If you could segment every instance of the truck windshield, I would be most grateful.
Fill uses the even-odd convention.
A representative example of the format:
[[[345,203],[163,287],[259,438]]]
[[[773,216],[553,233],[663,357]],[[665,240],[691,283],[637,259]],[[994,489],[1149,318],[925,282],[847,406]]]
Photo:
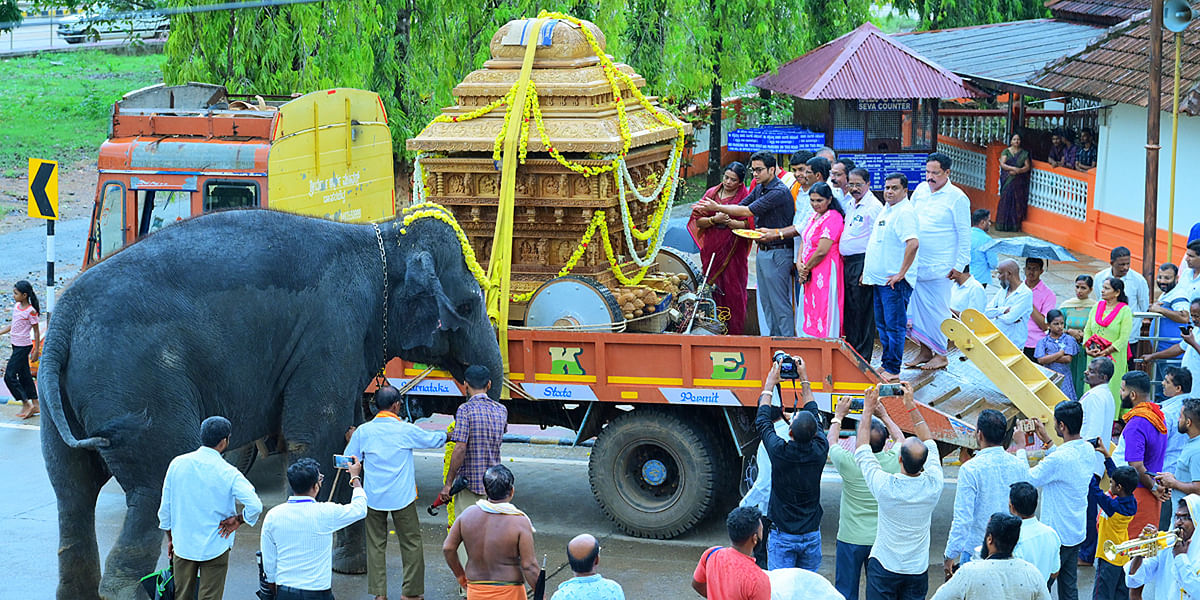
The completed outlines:
[[[258,185],[252,182],[222,181],[207,181],[204,187],[204,212],[234,208],[258,207]]]

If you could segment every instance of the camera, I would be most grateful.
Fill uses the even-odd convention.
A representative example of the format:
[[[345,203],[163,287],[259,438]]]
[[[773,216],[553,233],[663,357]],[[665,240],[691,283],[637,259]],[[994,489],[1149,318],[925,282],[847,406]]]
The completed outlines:
[[[1193,326],[1190,324],[1180,325],[1180,333],[1183,335],[1188,335],[1192,333]]]
[[[795,380],[799,379],[798,367],[796,358],[782,351],[776,351],[772,359],[780,365],[779,374],[781,380]]]
[[[896,397],[904,395],[903,388],[900,384],[893,383],[891,384],[882,384],[878,386],[878,393],[880,397]]]

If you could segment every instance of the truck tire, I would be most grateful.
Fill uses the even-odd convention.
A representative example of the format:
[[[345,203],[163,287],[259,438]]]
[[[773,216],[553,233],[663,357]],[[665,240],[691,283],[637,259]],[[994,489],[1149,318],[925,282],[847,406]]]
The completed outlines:
[[[689,530],[709,514],[721,481],[719,460],[720,454],[707,428],[663,410],[641,409],[620,415],[600,432],[589,461],[589,477],[592,490],[603,511],[622,531],[633,536],[660,539],[672,538]]]

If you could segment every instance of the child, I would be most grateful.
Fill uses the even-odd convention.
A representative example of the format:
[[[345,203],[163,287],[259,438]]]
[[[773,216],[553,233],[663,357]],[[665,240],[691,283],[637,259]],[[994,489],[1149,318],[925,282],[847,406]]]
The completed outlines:
[[[1115,545],[1128,541],[1127,528],[1138,507],[1133,494],[1138,484],[1138,472],[1131,466],[1116,467],[1110,456],[1107,448],[1101,443],[1093,446],[1104,455],[1106,472],[1111,479],[1108,495],[1100,491],[1098,475],[1093,475],[1089,490],[1089,498],[1095,502],[1102,511],[1099,515],[1097,527],[1098,533],[1095,580],[1092,600],[1102,600],[1129,599],[1129,590],[1125,583],[1123,567],[1129,558],[1117,557],[1111,562],[1102,555],[1105,542],[1111,540]]]
[[[1065,334],[1065,317],[1061,311],[1054,309],[1047,312],[1046,320],[1049,327],[1047,335],[1039,341],[1035,349],[1034,356],[1038,363],[1062,375],[1063,379],[1058,385],[1069,400],[1077,400],[1071,369],[1072,360],[1079,352],[1079,346],[1076,340],[1070,335]]]
[[[10,325],[0,330],[0,336],[11,332],[12,353],[5,369],[4,381],[13,397],[22,401],[23,409],[16,415],[26,420],[40,413],[37,392],[30,369],[30,360],[38,360],[39,352],[33,341],[39,338],[39,321],[40,305],[31,285],[28,281],[22,280],[15,283],[13,295],[15,301]]]

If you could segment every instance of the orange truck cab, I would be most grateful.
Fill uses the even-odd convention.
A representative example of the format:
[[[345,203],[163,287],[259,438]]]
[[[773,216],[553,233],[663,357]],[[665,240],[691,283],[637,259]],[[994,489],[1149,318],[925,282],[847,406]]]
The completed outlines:
[[[128,93],[114,106],[109,139],[101,146],[98,163],[99,177],[84,265],[89,265],[156,230],[186,218],[221,209],[262,207],[342,221],[363,222],[391,219],[395,213],[392,143],[385,110],[377,93],[343,87],[291,97],[234,96],[218,85],[192,83],[178,86],[156,85]]]

